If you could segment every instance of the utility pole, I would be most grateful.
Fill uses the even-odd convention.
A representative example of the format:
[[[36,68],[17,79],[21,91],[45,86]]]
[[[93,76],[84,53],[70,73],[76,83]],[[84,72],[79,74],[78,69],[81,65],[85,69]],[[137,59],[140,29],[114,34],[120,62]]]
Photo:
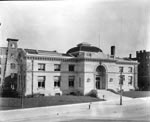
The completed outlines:
[[[34,78],[33,77],[34,77],[33,73],[34,67],[34,62],[32,58],[32,85],[31,91],[32,89],[31,93],[32,91],[32,98],[33,96],[33,82]]]
[[[119,81],[120,87],[120,105],[122,105],[122,87],[124,79],[124,75],[122,75],[123,71],[123,66],[120,72],[120,83]],[[121,17],[121,30],[123,34],[123,17]]]
[[[24,82],[23,77],[23,65],[21,60],[20,68],[21,70],[20,69],[21,75],[21,79],[20,77],[21,83],[21,106],[23,109],[24,105],[24,85],[23,80]]]
[[[122,105],[122,88],[124,77],[124,75],[122,75],[123,69],[121,69],[120,75],[120,79],[119,83],[120,87],[120,105]]]
[[[122,85],[120,83],[120,105],[122,105]]]

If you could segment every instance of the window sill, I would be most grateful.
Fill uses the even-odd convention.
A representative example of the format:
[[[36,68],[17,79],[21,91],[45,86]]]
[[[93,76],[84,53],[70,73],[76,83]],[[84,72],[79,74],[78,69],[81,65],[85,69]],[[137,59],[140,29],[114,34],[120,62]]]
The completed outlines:
[[[45,90],[45,88],[44,87],[41,87],[37,88],[37,90]]]
[[[38,71],[46,71],[44,70],[39,70],[38,68]]]
[[[58,87],[54,87],[54,89],[60,89],[60,87],[56,86]]]

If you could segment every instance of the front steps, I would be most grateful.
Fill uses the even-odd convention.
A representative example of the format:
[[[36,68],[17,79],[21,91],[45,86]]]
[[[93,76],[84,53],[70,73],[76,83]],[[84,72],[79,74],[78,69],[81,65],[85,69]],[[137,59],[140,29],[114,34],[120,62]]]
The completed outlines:
[[[119,100],[120,98],[120,94],[116,94],[110,91],[104,90],[97,90],[98,96],[98,98],[106,100]],[[123,101],[124,100],[128,100],[133,98],[131,98],[122,96]]]

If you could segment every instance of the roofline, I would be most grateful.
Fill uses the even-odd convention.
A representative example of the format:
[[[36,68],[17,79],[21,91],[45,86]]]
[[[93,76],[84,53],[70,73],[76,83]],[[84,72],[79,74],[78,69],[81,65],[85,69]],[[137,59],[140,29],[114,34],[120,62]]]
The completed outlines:
[[[92,58],[82,58],[68,57],[64,56],[58,57],[60,56],[56,57],[58,56],[37,56],[33,55],[35,56],[31,55],[27,55],[26,57],[27,59],[36,60],[40,60],[42,59],[37,59],[41,57],[46,58],[43,60],[60,60],[65,61],[63,60],[67,61],[71,61],[69,60],[74,61],[92,61],[96,62],[94,61],[99,62],[99,61],[106,62],[113,62],[117,64],[132,64],[137,65],[140,63],[133,61],[119,61],[115,59],[108,59],[94,58],[90,59]]]
[[[7,38],[8,43],[10,41],[18,41],[18,39]]]

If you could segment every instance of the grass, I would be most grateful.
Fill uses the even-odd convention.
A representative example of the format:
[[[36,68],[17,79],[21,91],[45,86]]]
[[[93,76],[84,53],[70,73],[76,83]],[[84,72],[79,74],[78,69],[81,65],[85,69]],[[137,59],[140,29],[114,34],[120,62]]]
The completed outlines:
[[[126,91],[128,92],[123,92],[123,96],[134,98],[146,97],[150,97],[150,91]]]
[[[87,102],[102,101],[101,99],[100,101],[100,99],[87,96],[74,96],[69,95],[65,96],[54,96],[46,97],[30,98],[24,98],[23,101],[23,107],[26,108],[39,107],[48,106],[63,105],[68,104],[83,103]],[[21,108],[21,99],[17,98],[0,98],[0,108],[1,110],[10,109],[16,109]]]
[[[87,102],[102,101],[102,100],[97,98],[86,96],[77,96],[65,95],[63,96],[55,96],[45,97],[29,98],[24,98],[23,101],[23,107],[26,108],[39,107],[48,106],[63,105],[68,104],[83,103]],[[2,98],[1,96],[0,101],[0,110],[2,110],[17,109],[21,108],[21,99],[19,98]],[[132,98],[147,97],[149,96],[150,98],[150,91],[129,91],[127,92],[123,92],[123,96],[132,97]]]

